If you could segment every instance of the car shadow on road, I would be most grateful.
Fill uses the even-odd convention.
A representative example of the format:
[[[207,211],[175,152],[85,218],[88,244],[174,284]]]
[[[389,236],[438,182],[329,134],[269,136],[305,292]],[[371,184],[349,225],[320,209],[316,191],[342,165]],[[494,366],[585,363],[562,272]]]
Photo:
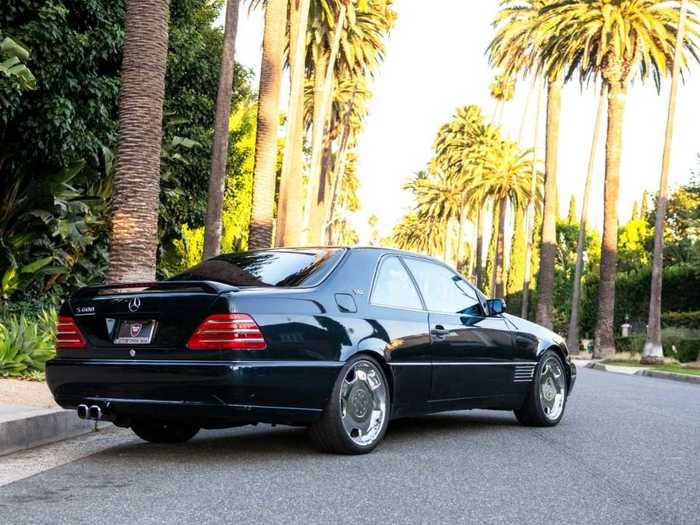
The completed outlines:
[[[416,417],[404,418],[392,421],[389,426],[385,440],[390,441],[400,441],[425,438],[434,435],[446,436],[455,434],[466,435],[492,431],[497,427],[519,427],[517,420],[508,412],[484,412],[460,411]]]
[[[170,458],[198,463],[219,462],[224,457],[251,460],[264,460],[273,461],[281,459],[319,457],[319,453],[311,446],[309,436],[304,428],[280,426],[261,425],[254,427],[250,426],[224,430],[203,431],[192,441],[179,445],[151,444],[136,439],[113,447],[97,454],[97,459],[122,458],[128,457],[132,460],[159,458],[161,460]],[[463,411],[393,420],[390,424],[385,439],[385,445],[390,448],[436,437],[445,438],[464,437],[491,432],[496,428],[518,427],[516,420],[509,414]]]

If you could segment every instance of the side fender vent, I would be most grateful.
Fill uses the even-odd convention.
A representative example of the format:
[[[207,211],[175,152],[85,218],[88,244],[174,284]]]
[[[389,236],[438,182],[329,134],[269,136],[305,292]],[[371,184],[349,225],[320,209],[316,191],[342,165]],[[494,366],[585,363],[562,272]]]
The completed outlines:
[[[534,375],[536,364],[527,364],[525,365],[515,365],[514,370],[513,382],[520,383],[528,383],[532,382]]]

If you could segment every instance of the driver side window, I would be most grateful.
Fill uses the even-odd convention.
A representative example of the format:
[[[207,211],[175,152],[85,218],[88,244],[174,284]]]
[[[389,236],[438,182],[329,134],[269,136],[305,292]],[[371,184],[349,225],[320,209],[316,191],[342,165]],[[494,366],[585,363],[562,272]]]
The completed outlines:
[[[481,306],[475,291],[458,275],[446,267],[427,261],[408,257],[404,259],[415,279],[426,303],[428,310],[436,312],[450,313],[473,316],[483,316]]]

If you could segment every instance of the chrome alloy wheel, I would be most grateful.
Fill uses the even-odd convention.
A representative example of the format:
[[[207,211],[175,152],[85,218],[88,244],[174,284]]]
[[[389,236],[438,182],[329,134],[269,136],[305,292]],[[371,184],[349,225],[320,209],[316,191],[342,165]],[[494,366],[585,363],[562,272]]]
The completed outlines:
[[[552,356],[546,358],[543,364],[539,380],[539,395],[541,406],[546,417],[551,421],[557,420],[562,414],[564,407],[566,392],[566,378],[560,362],[556,357]]]
[[[340,402],[341,418],[344,429],[350,439],[357,445],[364,446],[372,444],[377,438],[381,432],[387,415],[387,389],[384,378],[380,370],[370,361],[360,360],[353,364],[347,371],[340,390]]]

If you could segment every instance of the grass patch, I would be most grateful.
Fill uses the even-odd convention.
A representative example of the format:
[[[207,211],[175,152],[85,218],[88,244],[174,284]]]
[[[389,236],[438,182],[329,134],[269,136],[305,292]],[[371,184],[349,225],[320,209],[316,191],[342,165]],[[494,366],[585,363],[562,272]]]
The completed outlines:
[[[662,365],[654,365],[650,366],[646,365],[642,365],[637,361],[630,360],[611,359],[602,361],[607,365],[633,367],[677,373],[689,375],[700,376],[700,369],[687,368],[675,363],[671,363]]]

